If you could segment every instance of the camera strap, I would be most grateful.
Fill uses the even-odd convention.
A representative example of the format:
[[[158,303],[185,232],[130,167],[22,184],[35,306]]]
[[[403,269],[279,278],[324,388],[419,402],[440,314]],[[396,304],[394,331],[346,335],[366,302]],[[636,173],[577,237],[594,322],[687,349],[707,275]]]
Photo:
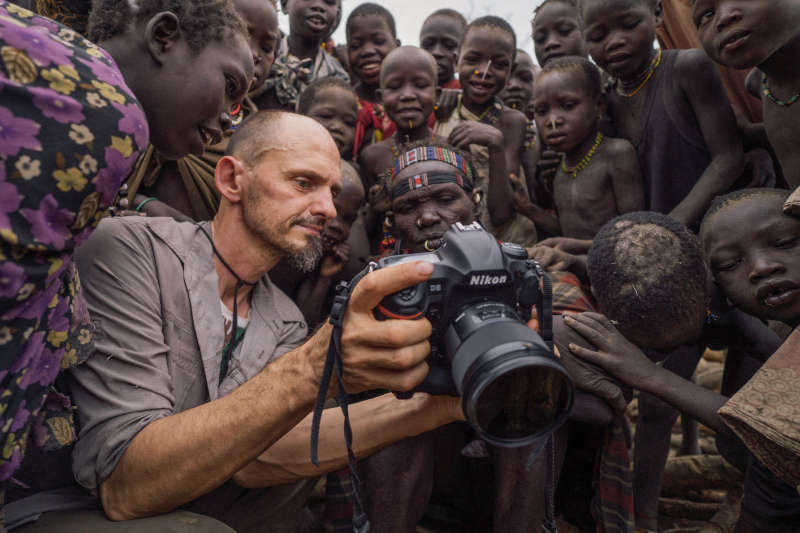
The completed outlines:
[[[536,263],[536,270],[537,274],[542,281],[542,297],[536,305],[540,330],[539,334],[552,352],[554,346],[553,339],[554,335],[553,330],[553,321],[552,317],[553,311],[553,299],[552,282],[549,277],[544,271],[538,263]]]
[[[343,365],[341,349],[341,338],[343,327],[343,320],[352,290],[358,282],[372,269],[369,265],[349,283],[342,281],[337,286],[329,320],[333,327],[327,355],[313,413],[311,431],[310,448],[311,462],[318,467],[318,449],[320,422],[332,376],[335,369],[337,384],[337,399],[344,418],[344,433],[347,452],[347,457],[354,494],[353,525],[354,533],[368,533],[370,528],[369,522],[366,516],[361,499],[360,479],[358,475],[356,460],[352,447],[353,438],[348,409],[350,398],[345,389],[343,379]]]

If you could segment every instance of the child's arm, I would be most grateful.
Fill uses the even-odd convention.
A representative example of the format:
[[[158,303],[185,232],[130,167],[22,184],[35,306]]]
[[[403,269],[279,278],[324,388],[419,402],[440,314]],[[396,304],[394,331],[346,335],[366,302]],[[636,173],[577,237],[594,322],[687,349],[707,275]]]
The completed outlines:
[[[609,167],[615,201],[617,206],[618,214],[622,214],[630,212],[641,211],[645,209],[645,202],[643,181],[636,151],[631,143],[623,139],[613,139],[614,143],[610,143],[611,150]]]
[[[704,140],[712,158],[708,167],[684,200],[674,208],[670,215],[688,226],[699,220],[709,206],[713,198],[728,191],[742,173],[744,166],[742,143],[735,117],[714,65],[708,57],[700,50],[683,50],[676,63],[677,80],[693,110],[701,129]]]

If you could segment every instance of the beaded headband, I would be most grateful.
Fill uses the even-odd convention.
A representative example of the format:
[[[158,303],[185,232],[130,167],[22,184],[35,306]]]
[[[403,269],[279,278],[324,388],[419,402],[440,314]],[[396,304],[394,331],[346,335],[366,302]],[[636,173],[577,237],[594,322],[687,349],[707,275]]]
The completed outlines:
[[[409,191],[431,185],[446,183],[456,183],[469,192],[473,189],[473,178],[474,172],[472,166],[464,157],[450,149],[436,146],[414,148],[401,153],[395,160],[395,165],[385,175],[386,188],[392,197],[396,197],[405,194]],[[458,173],[422,173],[397,182],[395,178],[398,173],[409,166],[423,161],[439,161],[449,164],[459,171]]]

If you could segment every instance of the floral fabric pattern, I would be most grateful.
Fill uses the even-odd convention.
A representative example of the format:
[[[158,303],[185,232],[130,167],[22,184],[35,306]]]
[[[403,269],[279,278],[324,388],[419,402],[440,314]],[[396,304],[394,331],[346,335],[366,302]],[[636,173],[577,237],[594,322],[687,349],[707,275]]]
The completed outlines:
[[[149,138],[145,116],[109,54],[70,29],[11,3],[0,2],[0,209],[0,482],[9,479],[19,466],[31,435],[36,445],[51,449],[70,444],[75,438],[70,401],[52,386],[59,372],[85,360],[93,351],[92,328],[72,255],[75,247],[85,240],[103,216]]]

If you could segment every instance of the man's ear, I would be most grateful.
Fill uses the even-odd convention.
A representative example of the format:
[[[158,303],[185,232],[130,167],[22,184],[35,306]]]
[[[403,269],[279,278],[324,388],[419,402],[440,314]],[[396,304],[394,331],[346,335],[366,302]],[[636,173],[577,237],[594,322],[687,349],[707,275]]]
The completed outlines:
[[[160,65],[164,63],[164,57],[182,37],[180,25],[178,18],[174,13],[167,11],[160,12],[151,17],[145,28],[145,39],[149,53],[154,60]]]
[[[244,185],[243,180],[246,168],[243,163],[235,157],[226,155],[219,160],[215,169],[214,182],[217,189],[223,197],[233,204],[241,202]]]
[[[661,0],[658,0],[656,3],[654,15],[655,17],[655,27],[657,28],[662,26],[663,22],[663,11],[662,4]]]

